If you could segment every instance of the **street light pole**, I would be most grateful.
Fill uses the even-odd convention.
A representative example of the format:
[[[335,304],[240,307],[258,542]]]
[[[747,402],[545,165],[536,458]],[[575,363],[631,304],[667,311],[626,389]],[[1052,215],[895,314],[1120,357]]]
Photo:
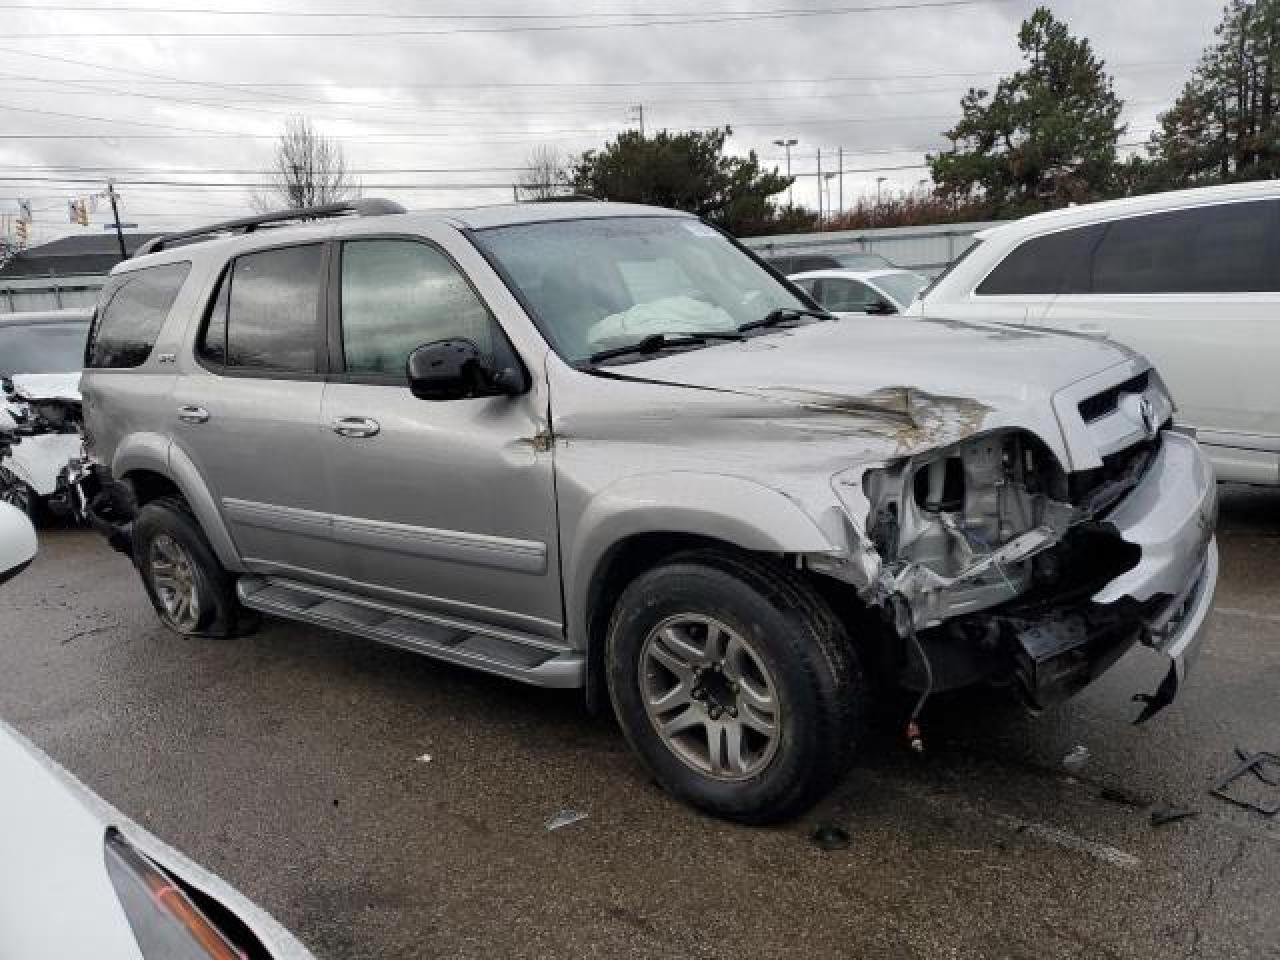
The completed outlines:
[[[773,141],[774,145],[784,148],[786,159],[786,171],[788,179],[791,180],[791,167],[790,152],[792,147],[798,144],[798,139],[790,138],[792,139],[777,139]],[[789,184],[788,191],[788,206],[794,208],[793,184]]]

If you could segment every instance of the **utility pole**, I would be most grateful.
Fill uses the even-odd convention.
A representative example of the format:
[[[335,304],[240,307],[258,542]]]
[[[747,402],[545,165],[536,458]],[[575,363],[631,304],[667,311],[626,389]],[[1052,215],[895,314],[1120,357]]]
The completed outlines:
[[[798,140],[793,138],[787,139],[777,139],[773,141],[773,145],[784,148],[786,159],[786,174],[790,182],[791,179],[791,147],[798,145]],[[794,209],[793,183],[788,185],[788,206]]]
[[[838,213],[843,214],[843,178],[844,174],[843,163],[843,148],[839,146],[838,151]]]
[[[822,171],[821,150],[819,146],[817,149],[817,175],[818,197],[818,215],[817,220],[819,232],[822,230],[823,222],[823,203],[822,194],[823,184]]]
[[[128,256],[123,236],[117,200],[117,195],[114,190],[113,182],[109,180],[107,184],[107,194],[110,202],[121,261],[126,260]]]

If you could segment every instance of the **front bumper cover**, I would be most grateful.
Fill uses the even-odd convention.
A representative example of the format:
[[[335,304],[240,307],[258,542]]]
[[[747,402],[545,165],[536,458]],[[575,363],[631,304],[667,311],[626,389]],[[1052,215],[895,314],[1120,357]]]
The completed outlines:
[[[1175,699],[1201,649],[1217,583],[1219,564],[1217,545],[1213,533],[1217,517],[1217,488],[1213,470],[1193,438],[1168,431],[1157,456],[1140,484],[1106,518],[1123,539],[1142,550],[1138,564],[1106,585],[1091,601],[1103,607],[1134,600],[1144,607],[1142,642],[1170,659],[1166,677],[1153,694],[1140,694],[1135,698],[1146,705],[1135,722],[1142,723]]]

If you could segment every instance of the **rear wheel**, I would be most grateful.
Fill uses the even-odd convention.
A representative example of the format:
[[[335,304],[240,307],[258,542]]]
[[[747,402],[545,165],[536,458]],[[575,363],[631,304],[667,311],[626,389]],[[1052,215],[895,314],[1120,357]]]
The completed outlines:
[[[235,592],[234,578],[221,566],[195,518],[183,500],[176,498],[161,498],[140,508],[133,525],[134,561],[157,613],[165,625],[179,634],[224,637],[241,632],[243,612]]]
[[[804,581],[786,569],[751,558],[711,550],[688,553],[642,575],[623,592],[611,622],[606,651],[610,694],[625,735],[660,784],[674,795],[715,815],[749,823],[773,822],[797,815],[819,799],[838,779],[850,761],[866,690],[850,642],[826,604]]]

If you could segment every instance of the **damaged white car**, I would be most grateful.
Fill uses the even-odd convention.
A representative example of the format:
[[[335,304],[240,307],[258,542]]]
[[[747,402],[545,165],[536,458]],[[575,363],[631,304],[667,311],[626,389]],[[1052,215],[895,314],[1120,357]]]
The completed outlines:
[[[76,515],[84,506],[75,482],[75,462],[84,455],[81,433],[81,400],[78,387],[90,317],[86,311],[60,311],[56,312],[0,315],[0,426],[8,425],[24,440],[7,456],[0,458],[0,502],[7,502],[33,516],[42,505],[57,515]]]
[[[584,688],[592,705],[611,704],[628,739],[656,779],[674,794],[718,815],[755,823],[792,816],[823,795],[849,763],[875,682],[917,692],[907,728],[913,740],[929,693],[982,683],[1014,689],[1036,710],[1078,691],[1137,642],[1166,654],[1169,672],[1147,700],[1148,715],[1173,700],[1197,648],[1217,580],[1214,478],[1192,437],[1171,429],[1172,404],[1159,376],[1140,355],[1094,340],[973,323],[831,316],[713,227],[674,211],[600,203],[533,204],[421,215],[371,201],[220,224],[162,239],[115,271],[99,309],[84,381],[87,423],[108,482],[95,510],[99,525],[132,556],[158,614],[174,631],[223,637],[251,627],[256,611],[336,629],[537,685]],[[143,305],[119,307],[129,289]]]

